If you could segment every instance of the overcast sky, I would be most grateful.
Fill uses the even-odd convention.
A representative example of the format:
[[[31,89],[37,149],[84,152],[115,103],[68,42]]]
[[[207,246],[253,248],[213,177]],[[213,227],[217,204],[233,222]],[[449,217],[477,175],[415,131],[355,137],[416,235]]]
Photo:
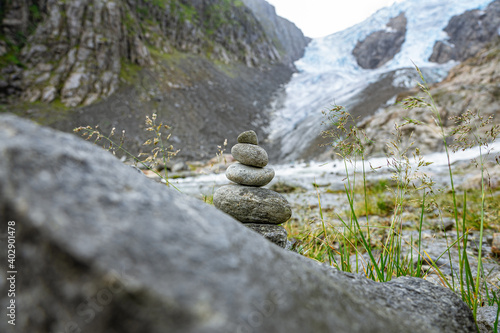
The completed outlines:
[[[344,29],[362,21],[381,8],[391,5],[398,0],[296,0],[266,0],[270,3],[275,6],[278,15],[284,17],[293,22],[301,29],[306,36],[314,38],[318,37],[322,37]]]

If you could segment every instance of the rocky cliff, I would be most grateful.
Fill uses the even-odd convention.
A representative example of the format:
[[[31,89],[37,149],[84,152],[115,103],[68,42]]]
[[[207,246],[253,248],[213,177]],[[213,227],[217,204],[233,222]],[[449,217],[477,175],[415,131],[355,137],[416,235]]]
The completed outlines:
[[[485,10],[471,10],[452,18],[444,30],[448,35],[448,40],[442,41],[437,41],[429,60],[438,63],[444,63],[453,60],[463,61],[479,52],[482,48],[499,34],[500,20],[500,0],[496,0],[489,5]]]
[[[99,125],[107,131],[113,126],[127,131],[132,150],[137,150],[146,135],[140,127],[146,114],[157,112],[162,122],[173,125],[174,137],[185,158],[206,158],[231,133],[258,126],[266,122],[265,110],[275,90],[289,79],[292,73],[292,62],[299,57],[308,41],[295,26],[276,17],[271,6],[262,0],[253,2],[254,11],[238,0],[160,0],[156,1],[138,0],[70,0],[62,2],[53,0],[12,0],[2,5],[0,13],[2,21],[0,44],[0,102],[9,103],[5,108],[66,131],[81,125]],[[214,148],[207,152],[207,143]]]
[[[399,14],[399,15],[391,19],[387,24],[385,30],[376,31],[367,36],[363,41],[358,41],[358,42],[352,52],[353,56],[356,58],[358,65],[365,69],[374,69],[380,67],[390,60],[400,51],[401,47],[405,40],[407,20],[404,12]]]

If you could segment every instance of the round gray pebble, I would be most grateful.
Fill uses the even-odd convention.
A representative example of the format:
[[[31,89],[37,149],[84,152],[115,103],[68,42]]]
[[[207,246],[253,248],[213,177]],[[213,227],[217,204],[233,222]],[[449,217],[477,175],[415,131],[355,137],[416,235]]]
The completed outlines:
[[[246,165],[240,163],[236,163],[229,166],[226,171],[226,177],[230,180],[238,184],[252,186],[263,186],[269,183],[274,177],[275,173],[273,169],[267,167],[263,168],[259,168]]]
[[[267,153],[264,149],[259,146],[251,144],[245,143],[238,143],[232,147],[231,152],[234,158],[239,162],[246,165],[257,167],[265,167],[268,163],[268,157]]]
[[[237,141],[239,143],[246,143],[256,145],[258,145],[258,140],[257,135],[254,130],[250,130],[248,131],[243,132],[238,136]]]
[[[265,188],[244,186],[240,185],[227,185],[221,187],[214,193],[213,202],[216,208],[230,215],[239,221],[245,223],[278,224],[284,223],[290,218],[292,213],[288,201],[282,196],[275,192]]]

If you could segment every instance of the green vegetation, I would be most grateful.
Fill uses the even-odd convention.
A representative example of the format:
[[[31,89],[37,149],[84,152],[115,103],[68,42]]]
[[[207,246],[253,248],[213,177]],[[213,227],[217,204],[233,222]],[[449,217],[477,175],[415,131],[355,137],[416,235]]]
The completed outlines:
[[[30,15],[34,21],[39,21],[41,18],[41,14],[39,10],[39,7],[35,4],[33,4],[29,6]]]
[[[7,53],[1,56],[0,57],[0,68],[3,68],[8,65],[24,66],[22,62],[20,61],[19,57],[21,48],[17,45],[10,41],[2,35],[0,35],[0,41],[6,42],[5,43],[7,47]]]
[[[121,63],[120,74],[120,78],[124,81],[129,84],[131,84],[138,81],[139,75],[140,69],[141,71],[141,66],[138,65],[122,59]]]
[[[8,65],[13,65],[23,67],[25,66],[20,59],[20,51],[27,41],[27,36],[31,35],[35,30],[38,24],[42,19],[42,15],[36,2],[36,1],[28,7],[29,12],[28,27],[26,31],[16,31],[15,35],[8,38],[0,32],[0,40],[6,43],[7,47],[7,53],[1,56],[0,57],[0,69]],[[8,3],[7,1],[4,5],[3,1],[0,5],[0,22],[2,21],[5,15],[5,8]]]
[[[180,21],[184,21],[195,22],[198,20],[198,14],[196,10],[193,6],[184,4],[180,2],[176,2],[174,5],[174,2],[171,2],[170,7],[171,11],[175,13],[175,15],[179,17]]]
[[[425,107],[429,109],[429,114],[441,128],[441,134],[446,150],[450,187],[437,190],[432,180],[424,172],[429,163],[425,161],[413,142],[404,146],[402,138],[405,125],[425,126],[419,122],[408,118],[395,125],[393,140],[387,144],[388,151],[387,164],[393,171],[392,179],[369,183],[366,176],[366,148],[371,142],[344,108],[336,106],[326,114],[332,128],[322,134],[331,139],[331,146],[344,163],[346,175],[344,193],[348,206],[345,211],[323,211],[319,190],[317,194],[316,218],[306,223],[294,220],[285,225],[290,237],[295,240],[293,249],[301,254],[322,262],[327,262],[341,270],[358,273],[362,272],[369,278],[383,283],[401,275],[425,278],[432,274],[440,280],[441,284],[457,292],[473,311],[475,318],[478,307],[485,305],[500,304],[494,289],[487,283],[483,263],[482,241],[477,242],[477,256],[478,266],[475,271],[469,264],[472,253],[468,240],[471,229],[479,231],[479,240],[483,239],[485,228],[498,228],[500,196],[487,188],[487,179],[485,167],[488,142],[494,141],[500,132],[500,125],[491,126],[491,118],[485,119],[478,114],[469,111],[462,116],[451,119],[458,123],[453,133],[446,133],[437,107],[420,70],[416,67],[423,82],[419,86],[425,97],[409,97],[402,102],[403,107],[409,109]],[[466,149],[479,145],[481,154],[476,165],[481,171],[481,185],[479,189],[458,191],[454,184],[454,176],[450,160],[450,150]],[[438,258],[430,258],[423,246],[423,231],[430,214],[437,214],[436,218],[442,222],[444,218],[453,219],[456,234],[443,233],[449,246]],[[447,276],[436,263],[439,259],[448,261],[452,274]],[[409,222],[416,234],[403,235],[403,226]],[[452,252],[458,253],[458,268],[452,259]],[[449,146],[451,139],[455,139],[455,145]],[[350,171],[353,164],[358,171]]]
[[[208,35],[213,35],[221,26],[226,25],[231,23],[230,15],[232,0],[223,0],[219,3],[216,3],[205,9],[204,17],[208,18],[204,22],[204,27]]]
[[[169,182],[167,167],[167,162],[179,152],[179,150],[175,150],[172,145],[167,144],[172,134],[163,135],[165,130],[170,130],[169,126],[162,123],[157,123],[157,116],[154,112],[151,117],[147,116],[145,122],[146,126],[145,130],[149,132],[153,132],[154,136],[146,141],[143,145],[148,146],[152,146],[150,153],[141,153],[137,157],[132,154],[123,147],[125,136],[125,131],[123,130],[119,139],[114,140],[115,128],[112,129],[109,135],[102,134],[98,126],[93,127],[89,126],[75,128],[73,131],[80,134],[87,140],[93,140],[94,144],[102,145],[105,150],[110,151],[114,156],[118,150],[152,172],[162,179],[162,182],[177,189],[176,187]],[[161,174],[161,170],[157,169],[160,160],[163,164],[164,175]]]
[[[198,20],[198,13],[195,7],[189,4],[186,4],[178,0],[147,0],[153,6],[159,8],[163,10],[168,10],[171,15],[175,18],[182,22],[186,21],[195,22]],[[140,16],[144,18],[148,18],[149,12],[146,7],[138,7],[137,11]]]

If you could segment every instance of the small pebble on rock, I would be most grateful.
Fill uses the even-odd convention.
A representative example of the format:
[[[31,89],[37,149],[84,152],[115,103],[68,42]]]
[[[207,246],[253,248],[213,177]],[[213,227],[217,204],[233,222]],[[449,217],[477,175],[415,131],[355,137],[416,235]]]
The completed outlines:
[[[238,136],[237,141],[239,143],[245,143],[249,144],[258,145],[258,139],[256,134],[255,131],[251,130],[243,132]]]

